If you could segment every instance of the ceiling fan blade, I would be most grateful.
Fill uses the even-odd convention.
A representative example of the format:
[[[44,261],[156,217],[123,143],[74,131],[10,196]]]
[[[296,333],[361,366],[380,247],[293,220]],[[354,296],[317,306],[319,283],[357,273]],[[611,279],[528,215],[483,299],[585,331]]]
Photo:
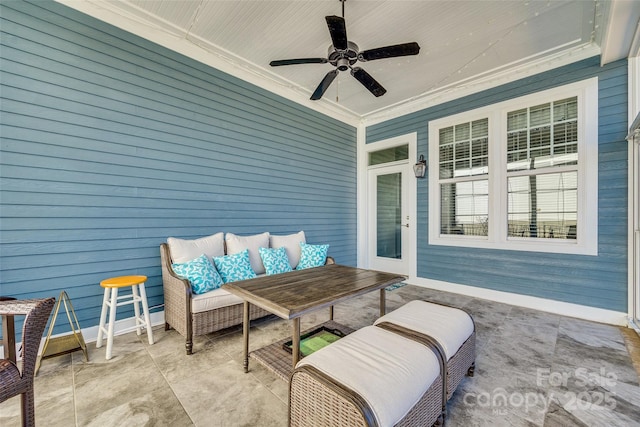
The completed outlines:
[[[282,66],[286,65],[307,64],[326,63],[329,61],[325,58],[302,58],[298,59],[275,60],[270,62],[270,66]]]
[[[379,84],[375,79],[364,70],[359,67],[355,67],[351,69],[351,74],[375,96],[378,97],[383,95],[386,93],[386,89]]]
[[[348,46],[348,41],[346,31],[346,26],[344,18],[337,16],[327,16],[325,17],[331,37],[333,45],[336,50],[346,50]]]
[[[325,75],[325,76],[316,89],[312,95],[310,99],[313,100],[319,100],[323,95],[338,74],[338,70],[336,68]]]
[[[364,51],[359,54],[358,59],[362,61],[367,61],[388,58],[404,56],[416,55],[419,53],[420,47],[415,41],[410,43],[407,43],[383,47]]]

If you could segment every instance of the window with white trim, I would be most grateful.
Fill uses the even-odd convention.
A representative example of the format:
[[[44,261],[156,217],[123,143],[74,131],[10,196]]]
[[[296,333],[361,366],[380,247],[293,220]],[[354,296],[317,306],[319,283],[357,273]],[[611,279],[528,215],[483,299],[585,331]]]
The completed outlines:
[[[447,234],[487,236],[488,204],[488,119],[484,118],[475,121],[456,124],[439,130],[439,167],[440,189],[440,234]]]
[[[597,107],[598,99],[597,78],[593,78],[429,122],[429,244],[530,251],[597,255],[597,211],[598,125]]]

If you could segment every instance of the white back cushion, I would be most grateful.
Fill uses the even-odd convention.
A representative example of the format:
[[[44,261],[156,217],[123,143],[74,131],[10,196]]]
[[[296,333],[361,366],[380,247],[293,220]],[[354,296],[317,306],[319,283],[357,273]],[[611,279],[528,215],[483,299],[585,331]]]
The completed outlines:
[[[266,272],[259,253],[259,248],[262,247],[269,248],[269,232],[264,233],[248,236],[239,236],[232,233],[228,233],[225,235],[225,239],[227,247],[227,254],[229,255],[239,253],[248,248],[251,266],[256,274],[262,274]]]
[[[210,258],[224,255],[224,233],[220,232],[213,235],[193,240],[188,240],[170,237],[166,240],[170,248],[171,259],[173,263],[182,263],[187,262],[196,258],[203,254]]]
[[[304,230],[297,233],[288,235],[270,235],[270,248],[277,248],[284,247],[291,266],[294,270],[297,266],[301,256],[301,250],[300,243],[306,243],[306,240]]]

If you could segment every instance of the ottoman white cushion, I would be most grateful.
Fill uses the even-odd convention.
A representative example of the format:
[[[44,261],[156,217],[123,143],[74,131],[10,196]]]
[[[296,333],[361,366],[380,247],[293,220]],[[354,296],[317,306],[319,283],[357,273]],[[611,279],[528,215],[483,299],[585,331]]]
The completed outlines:
[[[437,378],[440,372],[439,362],[434,352],[424,345],[383,329],[372,326],[368,326],[354,332],[324,348],[302,359],[296,366],[311,365],[340,383],[356,392],[368,403],[377,419],[380,426],[392,426],[402,419],[416,404]]]
[[[474,325],[470,316],[462,310],[424,301],[414,300],[374,321],[374,325],[384,322],[389,322],[432,337],[440,343],[446,354],[448,361],[472,334],[474,330]]]

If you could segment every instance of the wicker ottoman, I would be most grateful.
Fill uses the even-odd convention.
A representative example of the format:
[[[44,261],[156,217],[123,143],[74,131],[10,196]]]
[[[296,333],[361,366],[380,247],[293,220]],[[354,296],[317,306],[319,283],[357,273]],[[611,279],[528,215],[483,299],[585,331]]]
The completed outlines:
[[[444,366],[440,362],[433,344],[419,336],[407,337],[373,326],[369,326],[354,332],[302,359],[297,365],[291,377],[289,397],[289,426],[339,427],[370,426],[382,427],[399,426],[430,426],[442,420],[442,411],[445,394],[443,379]]]
[[[475,325],[471,316],[463,310],[440,304],[417,300],[410,302],[378,319],[373,325],[401,334],[417,333],[434,343],[439,350],[440,356],[446,363],[446,374],[445,379],[448,401],[465,376],[473,376],[475,365]]]

